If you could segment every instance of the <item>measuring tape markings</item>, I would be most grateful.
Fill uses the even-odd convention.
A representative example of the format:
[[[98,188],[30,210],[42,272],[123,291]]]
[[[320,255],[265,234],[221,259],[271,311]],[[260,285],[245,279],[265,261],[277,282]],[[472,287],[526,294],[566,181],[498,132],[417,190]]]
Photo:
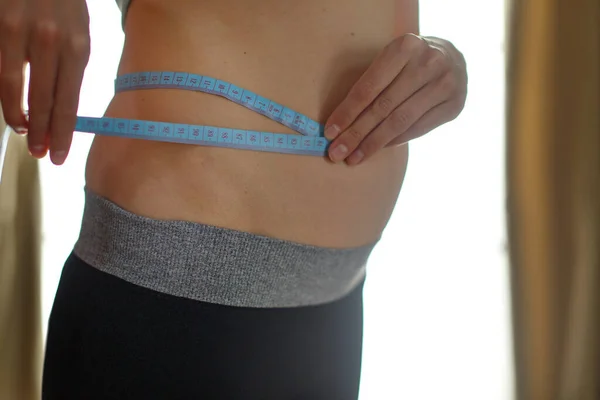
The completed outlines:
[[[178,89],[196,91],[221,96],[263,115],[303,135],[314,136],[323,136],[324,126],[302,114],[292,110],[275,102],[228,82],[205,76],[179,72],[160,71],[156,72],[140,72],[123,75],[117,78],[115,82],[115,88],[116,92],[132,90],[162,88],[167,89]]]
[[[304,155],[325,156],[328,142],[325,138],[273,133],[198,125],[192,125],[128,119],[109,118],[77,117],[76,131],[131,138],[145,138],[157,141],[211,146]]]
[[[323,126],[317,122],[284,106],[230,83],[210,77],[193,74],[166,71],[133,73],[120,76],[115,80],[115,92],[121,92],[131,90],[162,88],[192,90],[221,96],[261,114],[305,136],[207,126],[113,118],[77,117],[76,131],[113,136],[133,138],[144,138],[158,141],[180,143],[303,155],[325,156],[329,142],[323,135]]]

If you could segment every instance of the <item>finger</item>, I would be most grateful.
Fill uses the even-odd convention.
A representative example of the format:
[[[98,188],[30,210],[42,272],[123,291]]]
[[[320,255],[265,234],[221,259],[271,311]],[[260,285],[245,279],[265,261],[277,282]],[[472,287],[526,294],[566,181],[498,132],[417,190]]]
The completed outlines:
[[[423,51],[427,46],[426,42],[415,35],[406,35],[402,38],[394,41],[384,48],[380,54],[351,89],[346,97],[331,115],[326,123],[325,136],[332,141],[341,132],[347,129],[356,119],[375,99],[400,73],[414,54]]]
[[[396,146],[405,144],[412,140],[420,137],[432,131],[442,125],[453,120],[458,113],[455,111],[461,107],[452,102],[444,102],[428,112],[405,132],[401,135],[395,138],[385,146]]]
[[[1,101],[5,122],[17,132],[22,134],[27,132],[27,121],[22,109],[23,78],[23,74],[25,62],[25,28],[24,19],[16,13],[0,16],[0,103]]]
[[[458,97],[454,95],[458,86],[459,88],[461,84],[452,73],[448,73],[437,82],[439,92],[446,94],[444,102],[431,110],[412,126],[387,145],[395,145],[404,144],[429,132],[443,124],[454,120],[460,113],[464,107],[466,94]]]
[[[339,135],[334,145],[330,147],[330,158],[335,162],[341,161],[344,157],[336,146],[342,145],[347,155],[353,153],[364,139],[380,124],[392,114],[397,108],[429,83],[437,81],[445,71],[437,57],[444,57],[437,49],[430,49],[419,57],[412,58],[392,84],[388,86],[348,129]],[[433,99],[440,96],[435,93],[430,93]],[[358,154],[355,158],[359,158]]]
[[[347,162],[350,165],[355,165],[365,160],[387,145],[396,138],[411,129],[411,127],[432,110],[447,100],[447,95],[438,89],[439,85],[436,83],[431,83],[416,93],[390,114],[390,116],[384,121],[360,143],[357,149],[348,157]]]
[[[51,23],[44,23],[36,27],[32,34],[29,51],[30,71],[30,79],[28,103],[29,107],[29,130],[28,139],[30,152],[37,157],[43,157],[47,153],[50,129],[50,120],[54,101],[55,87],[58,65],[58,27]]]
[[[64,163],[69,151],[76,122],[80,91],[82,81],[85,68],[87,64],[89,55],[89,37],[85,35],[72,37],[68,47],[61,56],[51,119],[50,154],[52,162],[57,165]]]

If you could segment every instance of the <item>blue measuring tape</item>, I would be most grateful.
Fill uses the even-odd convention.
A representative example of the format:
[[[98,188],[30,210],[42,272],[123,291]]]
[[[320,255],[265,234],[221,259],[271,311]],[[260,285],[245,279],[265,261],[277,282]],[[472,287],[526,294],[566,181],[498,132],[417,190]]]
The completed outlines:
[[[274,133],[199,125],[180,124],[154,121],[109,118],[77,117],[76,131],[112,136],[146,139],[169,142],[221,147],[302,155],[325,156],[329,142],[323,135],[324,129],[323,125],[303,115],[275,102],[228,82],[201,75],[166,71],[157,72],[140,72],[119,76],[115,81],[115,92],[159,88],[189,90],[221,96],[274,120],[302,135]]]

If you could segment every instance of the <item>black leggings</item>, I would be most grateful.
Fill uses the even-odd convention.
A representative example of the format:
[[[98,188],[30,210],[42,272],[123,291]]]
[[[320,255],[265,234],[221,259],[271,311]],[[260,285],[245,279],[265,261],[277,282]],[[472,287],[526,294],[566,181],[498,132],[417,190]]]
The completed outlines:
[[[43,400],[60,400],[201,399],[354,400],[358,398],[362,344],[362,284],[341,300],[318,306],[291,308],[248,308],[224,306],[167,295],[135,285],[98,270],[71,254],[64,268],[49,323],[43,383]]]

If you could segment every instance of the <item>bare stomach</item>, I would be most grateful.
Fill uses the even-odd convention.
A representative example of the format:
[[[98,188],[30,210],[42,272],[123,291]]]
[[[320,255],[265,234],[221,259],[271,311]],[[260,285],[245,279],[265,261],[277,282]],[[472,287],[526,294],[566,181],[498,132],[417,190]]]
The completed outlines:
[[[378,239],[391,215],[406,172],[407,146],[383,149],[376,156],[359,166],[331,163],[327,158],[269,153],[96,136],[88,158],[86,178],[88,188],[134,213],[156,219],[194,221],[313,245],[341,248],[368,244]],[[167,70],[195,73],[229,81],[323,122],[384,46],[391,41],[398,30],[394,0],[309,0],[301,1],[257,0],[252,2],[216,0],[181,0],[177,9],[170,9],[168,0],[133,0],[127,19],[126,40],[119,73],[155,70]],[[295,134],[287,128],[224,99],[205,94],[170,90],[146,90],[116,94],[105,113],[111,117],[207,125]],[[407,22],[406,32],[414,28]]]

